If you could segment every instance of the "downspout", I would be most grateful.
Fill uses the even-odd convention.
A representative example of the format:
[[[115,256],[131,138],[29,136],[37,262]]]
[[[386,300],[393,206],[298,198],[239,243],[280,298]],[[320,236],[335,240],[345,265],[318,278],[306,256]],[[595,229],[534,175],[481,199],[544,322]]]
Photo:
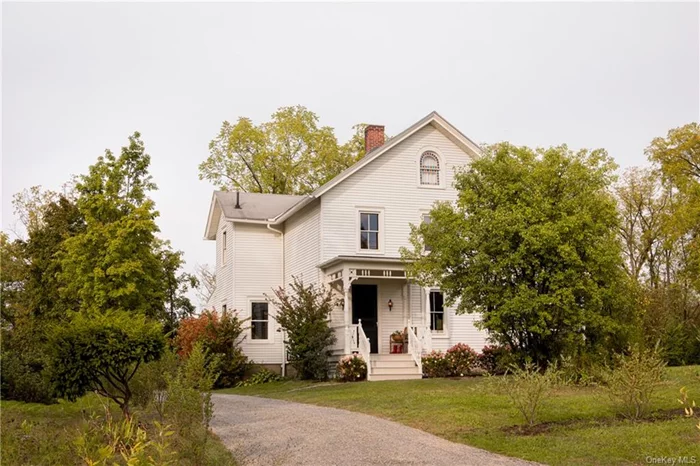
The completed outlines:
[[[271,223],[267,223],[267,229],[271,231],[280,235],[282,243],[282,285],[284,288],[285,266],[285,254],[284,235],[283,231],[272,228]],[[282,377],[286,377],[286,349],[284,341],[286,332],[282,331],[282,337],[283,341],[282,348],[282,354],[281,373]]]

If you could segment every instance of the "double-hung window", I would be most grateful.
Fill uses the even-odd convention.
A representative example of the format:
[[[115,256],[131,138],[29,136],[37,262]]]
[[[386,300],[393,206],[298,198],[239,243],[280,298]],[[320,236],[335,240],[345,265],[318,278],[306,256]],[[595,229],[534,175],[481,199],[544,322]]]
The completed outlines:
[[[227,243],[227,232],[223,230],[222,235],[222,264],[226,263]]]
[[[445,318],[443,294],[439,291],[431,291],[429,296],[430,308],[430,327],[432,331],[441,332],[445,330]]]
[[[251,338],[254,340],[265,340],[269,339],[269,323],[268,302],[251,302]]]
[[[422,217],[422,223],[425,224],[429,225],[431,222],[431,218],[429,214],[423,214]],[[429,253],[432,249],[428,242],[424,240],[424,251]]]
[[[369,250],[380,251],[380,214],[377,212],[360,212],[360,250]]]

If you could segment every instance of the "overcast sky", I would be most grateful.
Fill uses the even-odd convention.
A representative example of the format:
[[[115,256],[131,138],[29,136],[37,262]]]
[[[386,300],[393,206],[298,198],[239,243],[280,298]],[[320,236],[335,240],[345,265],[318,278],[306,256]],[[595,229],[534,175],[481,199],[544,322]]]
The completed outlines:
[[[213,244],[202,239],[213,186],[198,180],[197,166],[208,155],[208,144],[223,122],[245,116],[261,123],[279,106],[303,104],[318,114],[322,124],[334,127],[341,142],[350,136],[352,125],[361,122],[384,124],[389,134],[396,134],[434,109],[476,142],[510,141],[517,144],[544,146],[566,143],[573,147],[606,148],[622,167],[646,164],[643,151],[653,137],[664,135],[668,129],[699,119],[699,7],[697,2],[680,4],[619,3],[459,4],[118,4],[2,4],[2,228],[14,226],[10,195],[34,184],[55,190],[73,174],[83,173],[107,147],[117,152],[134,130],[140,131],[152,160],[152,173],[160,189],[153,195],[159,210],[162,235],[184,252],[189,265],[214,262]]]

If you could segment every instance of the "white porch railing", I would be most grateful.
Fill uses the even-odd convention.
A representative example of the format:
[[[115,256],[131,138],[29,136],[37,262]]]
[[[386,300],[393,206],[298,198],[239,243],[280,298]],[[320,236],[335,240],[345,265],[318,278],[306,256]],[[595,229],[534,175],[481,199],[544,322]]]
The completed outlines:
[[[357,332],[358,351],[364,360],[366,364],[367,368],[367,380],[370,380],[371,370],[372,370],[370,358],[370,353],[371,349],[370,342],[365,333],[362,327],[360,318],[358,320],[357,328]]]
[[[411,322],[409,319],[407,328],[408,344],[408,352],[412,357],[420,372],[422,375],[422,353],[423,351],[421,342],[417,336],[411,324]]]

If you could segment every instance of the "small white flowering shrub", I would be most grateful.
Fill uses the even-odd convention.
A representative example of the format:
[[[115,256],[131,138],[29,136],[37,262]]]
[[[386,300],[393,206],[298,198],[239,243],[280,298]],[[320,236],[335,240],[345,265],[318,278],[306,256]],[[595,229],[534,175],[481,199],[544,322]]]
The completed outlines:
[[[365,380],[367,375],[367,365],[364,359],[358,355],[351,355],[345,357],[340,360],[336,368],[336,373],[339,380],[351,382]]]

